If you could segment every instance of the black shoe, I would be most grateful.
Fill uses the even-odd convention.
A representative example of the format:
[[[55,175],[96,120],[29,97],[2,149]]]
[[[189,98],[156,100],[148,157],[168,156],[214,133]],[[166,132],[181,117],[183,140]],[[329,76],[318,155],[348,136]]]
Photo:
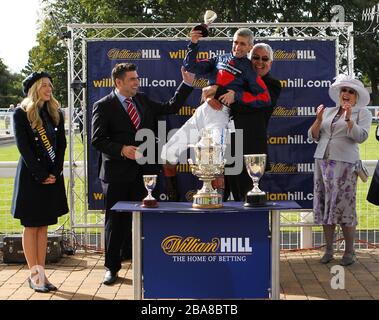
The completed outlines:
[[[103,281],[103,284],[107,285],[111,285],[115,283],[118,277],[118,272],[114,273],[108,270],[105,273]]]
[[[334,258],[332,253],[325,253],[321,259],[320,258],[320,263],[325,264],[326,264],[333,260]]]
[[[51,283],[45,283],[45,287],[50,291],[56,291],[58,290],[56,286],[55,286]]]
[[[349,254],[344,254],[341,260],[340,265],[343,266],[348,266],[354,264],[357,260],[355,253],[351,253]]]
[[[46,286],[47,285],[39,286],[32,281],[30,277],[28,279],[29,287],[35,291],[36,292],[42,293],[46,293],[50,291],[49,290]]]

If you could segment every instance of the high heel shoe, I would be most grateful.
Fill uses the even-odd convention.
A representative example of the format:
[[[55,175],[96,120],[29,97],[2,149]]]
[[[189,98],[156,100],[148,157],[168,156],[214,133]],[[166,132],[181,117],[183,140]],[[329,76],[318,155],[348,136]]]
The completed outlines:
[[[355,253],[350,253],[348,254],[344,254],[341,260],[340,265],[343,266],[348,266],[354,264],[357,260]]]
[[[56,286],[55,286],[51,283],[45,283],[44,287],[45,286],[49,291],[56,291],[58,290]]]
[[[34,283],[30,277],[28,279],[29,287],[35,291],[36,292],[42,293],[46,293],[50,291],[49,290],[46,286],[47,285],[40,286]]]
[[[325,253],[321,259],[320,258],[320,263],[325,264],[326,264],[333,260],[334,258],[332,253]]]

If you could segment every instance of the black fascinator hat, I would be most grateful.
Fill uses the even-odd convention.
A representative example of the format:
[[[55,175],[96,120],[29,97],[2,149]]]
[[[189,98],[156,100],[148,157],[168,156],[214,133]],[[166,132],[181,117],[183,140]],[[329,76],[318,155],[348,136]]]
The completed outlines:
[[[50,79],[51,83],[52,81],[51,75],[46,72],[42,71],[40,72],[34,72],[25,78],[22,83],[23,88],[23,92],[26,97],[27,95],[29,90],[35,82],[42,78],[46,77]]]

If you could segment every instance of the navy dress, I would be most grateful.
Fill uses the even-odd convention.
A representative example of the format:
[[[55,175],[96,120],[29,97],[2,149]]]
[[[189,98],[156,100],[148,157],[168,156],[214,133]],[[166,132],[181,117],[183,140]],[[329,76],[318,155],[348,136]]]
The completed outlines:
[[[15,180],[11,212],[14,217],[21,220],[21,224],[26,227],[36,227],[56,224],[58,217],[67,213],[68,209],[67,199],[65,189],[63,173],[64,156],[66,147],[66,142],[63,113],[60,110],[60,121],[58,127],[54,124],[47,111],[45,104],[40,111],[44,129],[50,143],[55,152],[55,157],[53,162],[44,145],[44,143],[37,131],[32,129],[27,118],[27,114],[22,107],[15,108],[14,116],[14,129],[17,147],[21,155],[18,164]],[[52,173],[56,178],[56,183],[52,184],[41,184]]]

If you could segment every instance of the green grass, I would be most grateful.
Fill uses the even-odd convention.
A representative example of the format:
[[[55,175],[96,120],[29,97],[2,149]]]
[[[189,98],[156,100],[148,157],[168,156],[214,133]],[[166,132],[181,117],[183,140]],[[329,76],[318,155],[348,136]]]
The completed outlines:
[[[0,147],[0,161],[17,161],[19,158],[19,154],[18,150],[16,146],[12,144],[13,145],[1,146]]]
[[[15,144],[11,144],[11,145],[0,146],[0,162],[3,161],[18,161],[20,155],[16,145]],[[74,152],[77,155],[83,152],[83,145],[80,140],[76,137],[75,139]],[[66,149],[65,160],[66,161],[70,160],[69,159],[69,154],[68,149]],[[78,160],[83,159],[82,155]],[[68,136],[67,138],[67,145],[68,143]]]
[[[379,142],[376,139],[375,134],[377,125],[373,124],[371,127],[370,134],[369,132],[369,137],[364,143],[360,145],[360,156],[362,160],[377,160],[379,156],[378,150],[379,146]]]

